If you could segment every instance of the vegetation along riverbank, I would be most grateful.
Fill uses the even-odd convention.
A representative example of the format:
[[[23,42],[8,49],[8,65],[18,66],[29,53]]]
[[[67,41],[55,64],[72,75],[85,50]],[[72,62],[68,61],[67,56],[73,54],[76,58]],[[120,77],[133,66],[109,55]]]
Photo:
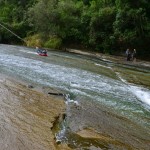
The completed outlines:
[[[47,0],[49,1],[41,0],[34,0],[22,1],[15,0],[11,1],[0,1],[0,42],[9,44],[14,43],[21,43],[20,39],[16,36],[9,32],[4,28],[2,26],[6,27],[21,37],[23,40],[22,42],[29,46],[40,46],[49,48],[62,49],[65,47],[71,48],[86,49],[103,53],[118,55],[124,54],[127,48],[132,49],[130,50],[137,49],[137,58],[145,59],[149,60],[150,56],[150,6],[148,0],[139,0],[138,2],[115,0],[116,1],[108,0],[110,1],[94,0],[80,0],[76,1],[72,0]]]

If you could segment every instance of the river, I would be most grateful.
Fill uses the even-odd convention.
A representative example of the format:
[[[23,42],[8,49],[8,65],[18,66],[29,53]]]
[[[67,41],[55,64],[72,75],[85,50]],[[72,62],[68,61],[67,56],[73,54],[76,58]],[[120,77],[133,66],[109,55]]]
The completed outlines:
[[[72,132],[89,127],[94,127],[99,132],[119,141],[127,149],[149,149],[150,145],[150,86],[140,84],[140,83],[150,83],[150,70],[143,68],[138,70],[131,66],[118,65],[110,61],[102,60],[77,54],[55,51],[48,51],[48,57],[37,56],[35,49],[21,46],[4,45],[0,44],[0,73],[8,75],[17,79],[22,80],[34,85],[53,87],[63,91],[69,95],[66,103],[67,105],[71,104],[67,111],[70,111],[75,106],[79,107],[76,112],[68,112],[70,116],[67,120],[68,127],[71,128]],[[104,142],[95,144],[95,146],[93,141],[92,145],[94,148],[111,149],[117,149],[112,142],[105,144]],[[87,147],[74,139],[75,143],[72,147],[82,149],[89,149],[90,141]],[[61,140],[72,143],[69,139],[73,139],[65,134],[66,130],[65,130],[62,135],[66,137]],[[129,72],[134,75],[135,83],[129,83],[130,79],[129,78]],[[57,136],[61,136],[59,133]]]

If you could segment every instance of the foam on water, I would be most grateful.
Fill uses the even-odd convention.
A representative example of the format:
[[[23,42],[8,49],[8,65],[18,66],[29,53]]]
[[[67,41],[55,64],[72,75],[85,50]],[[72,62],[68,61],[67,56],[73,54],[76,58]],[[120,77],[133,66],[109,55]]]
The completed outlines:
[[[107,59],[104,58],[101,60],[109,62],[114,62]]]
[[[123,83],[127,83],[127,81],[121,77],[120,73],[116,72],[115,72],[117,76]]]
[[[140,87],[133,85],[129,84],[126,80],[121,77],[121,76],[117,71],[116,74],[120,80],[124,83],[128,85],[128,89],[137,97],[137,99],[149,105],[150,107],[150,91],[148,89],[141,87]]]
[[[133,116],[132,112],[139,111],[144,116],[144,110],[137,101],[141,101],[146,103],[146,105],[149,105],[149,100],[150,94],[149,96],[150,91],[148,89],[144,89],[135,87],[133,87],[126,82],[119,74],[117,74],[118,78],[122,81],[117,80],[98,74],[93,73],[89,71],[83,70],[76,68],[67,67],[60,64],[61,65],[52,64],[37,60],[30,59],[12,55],[2,54],[0,57],[0,67],[6,70],[11,73],[22,77],[30,81],[40,84],[58,88],[62,89],[77,96],[84,97],[87,99],[91,99],[97,101],[106,105],[110,107],[113,107],[115,111],[121,112],[124,116],[124,114],[128,117],[135,117],[134,119],[136,120],[136,116]]]
[[[143,88],[135,86],[130,85],[131,89],[131,90],[133,93],[134,94],[135,94],[138,99],[147,104],[150,106],[150,92],[145,88]]]
[[[88,95],[93,98],[93,95],[96,95],[96,100],[101,100],[100,96],[106,96],[108,99],[112,97],[115,97],[122,100],[123,101],[129,101],[129,97],[133,99],[134,100],[136,99],[134,95],[132,94],[134,94],[144,102],[148,103],[149,105],[149,98],[148,89],[147,91],[143,91],[136,87],[132,88],[133,90],[130,91],[129,86],[124,79],[122,79],[118,72],[117,75],[121,80],[122,82],[100,75],[96,74],[86,71],[74,68],[71,68],[53,64],[51,64],[26,58],[22,58],[17,56],[1,55],[0,58],[1,65],[6,66],[11,71],[37,82],[51,86],[62,87],[62,88],[77,94],[84,95]]]
[[[100,64],[95,63],[96,66],[101,66],[102,67],[111,69],[111,67],[102,65]]]
[[[33,52],[28,50],[18,50],[21,52],[32,54],[36,54],[37,56],[37,52]]]
[[[12,71],[14,71],[19,74],[21,74],[30,78],[34,80],[35,79],[39,79],[40,81],[41,77],[43,81],[47,82],[46,78],[47,79],[51,81],[54,80],[53,82],[59,82],[60,85],[64,84],[69,86],[68,88],[76,89],[79,90],[79,88],[82,92],[82,89],[90,90],[94,92],[114,93],[115,91],[120,89],[120,86],[124,88],[124,85],[119,85],[122,83],[121,82],[106,77],[101,75],[91,73],[91,72],[86,71],[78,69],[66,67],[58,65],[51,64],[45,63],[41,61],[38,61],[26,58],[22,58],[17,56],[1,55],[0,57],[1,65],[6,66]],[[35,78],[33,78],[32,74],[34,74]]]

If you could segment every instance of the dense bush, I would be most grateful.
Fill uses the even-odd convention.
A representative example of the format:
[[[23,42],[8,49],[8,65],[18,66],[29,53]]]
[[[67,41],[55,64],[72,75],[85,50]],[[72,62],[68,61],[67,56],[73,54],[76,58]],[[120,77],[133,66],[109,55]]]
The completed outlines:
[[[42,39],[41,35],[37,34],[33,34],[35,35],[29,36],[26,38],[25,39],[27,46],[32,47],[42,47],[44,45],[44,41]]]
[[[50,37],[52,38],[48,38],[50,39],[44,43],[44,47],[56,49],[60,49],[62,45],[62,40],[60,38],[54,37]]]
[[[132,49],[136,48],[141,58],[145,58],[150,56],[150,8],[149,1],[147,0],[132,1],[128,0],[124,1],[120,0],[109,0],[105,1],[101,0],[38,0],[21,1],[13,0],[11,1],[0,1],[0,22],[16,33],[23,38],[27,37],[28,41],[27,44],[32,45],[38,45],[55,48],[59,48],[63,45],[70,45],[77,48],[78,45],[83,48],[89,49],[95,51],[112,54],[120,54],[128,48]],[[0,41],[7,43],[18,41],[13,35],[4,29],[0,27]],[[40,34],[40,37],[36,36]],[[49,38],[54,37],[56,38]]]

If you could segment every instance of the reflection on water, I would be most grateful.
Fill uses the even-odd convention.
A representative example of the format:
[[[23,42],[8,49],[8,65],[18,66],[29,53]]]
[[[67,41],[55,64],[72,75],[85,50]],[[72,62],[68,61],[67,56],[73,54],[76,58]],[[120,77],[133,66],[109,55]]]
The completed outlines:
[[[118,116],[125,118],[130,121],[138,126],[143,129],[139,133],[133,135],[139,138],[143,138],[147,139],[150,138],[150,135],[148,134],[150,125],[149,119],[150,113],[150,92],[148,89],[134,85],[130,85],[120,74],[114,71],[115,65],[111,64],[111,66],[105,62],[96,60],[84,59],[81,56],[77,55],[70,54],[58,52],[49,52],[49,57],[41,57],[35,54],[35,50],[23,47],[1,45],[0,54],[0,72],[8,74],[18,77],[21,79],[34,83],[47,86],[54,87],[61,89],[73,95],[73,100],[79,101],[86,100],[90,105],[92,107],[96,105],[98,106],[97,111],[99,115],[95,115],[95,118],[102,121],[101,115],[105,115],[105,117],[102,117],[104,124],[98,123],[104,126],[108,123],[104,122],[109,118],[112,121]],[[116,119],[117,123],[113,126],[119,127],[123,127],[123,125],[129,129],[123,129],[130,135],[132,128],[128,126],[128,122],[122,120]],[[103,111],[99,111],[103,105],[108,113],[104,114]],[[144,135],[146,130],[147,132],[144,138],[141,134],[143,131]],[[106,120],[106,114],[109,116]],[[116,117],[110,117],[114,115],[115,113]],[[87,109],[85,113],[86,116]],[[109,133],[111,130],[109,128]]]

